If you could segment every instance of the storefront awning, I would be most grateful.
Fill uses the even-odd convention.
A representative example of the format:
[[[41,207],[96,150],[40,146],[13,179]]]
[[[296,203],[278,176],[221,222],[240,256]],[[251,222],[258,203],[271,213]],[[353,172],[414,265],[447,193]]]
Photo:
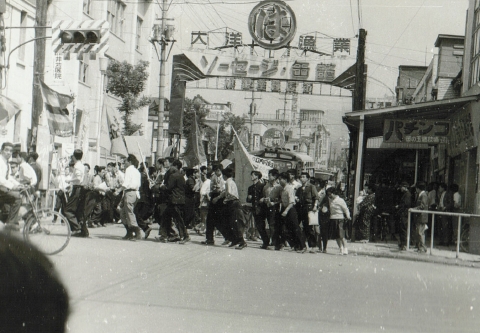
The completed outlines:
[[[365,123],[365,134],[367,138],[383,136],[383,123],[386,118],[401,119],[445,119],[451,116],[457,111],[471,102],[480,100],[480,95],[461,97],[460,98],[443,100],[410,105],[397,106],[388,108],[367,110],[357,111],[346,113],[343,120],[352,132],[359,128],[360,120],[363,116]]]

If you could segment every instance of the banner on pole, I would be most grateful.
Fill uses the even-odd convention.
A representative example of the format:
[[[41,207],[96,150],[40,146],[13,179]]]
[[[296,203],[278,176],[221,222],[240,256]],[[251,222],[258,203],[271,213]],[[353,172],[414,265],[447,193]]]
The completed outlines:
[[[46,114],[50,131],[50,134],[62,137],[71,137],[73,134],[73,123],[71,119],[69,110],[67,109],[67,105],[72,103],[75,100],[72,96],[61,94],[53,90],[40,80],[40,84],[44,105],[44,110]]]

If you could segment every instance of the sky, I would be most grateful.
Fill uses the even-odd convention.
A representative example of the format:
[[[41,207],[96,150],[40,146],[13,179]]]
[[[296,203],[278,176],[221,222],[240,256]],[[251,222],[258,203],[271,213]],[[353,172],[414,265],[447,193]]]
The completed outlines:
[[[399,65],[411,65],[428,66],[436,50],[434,44],[438,34],[464,35],[466,12],[469,0],[292,0],[286,2],[295,12],[298,27],[296,41],[299,35],[315,31],[332,37],[351,38],[351,58],[353,64],[356,54],[358,29],[362,28],[367,31],[366,50],[366,61],[368,65],[367,98],[388,97],[394,94]],[[243,33],[244,40],[250,40],[247,23],[249,13],[259,1],[243,0],[173,0],[168,13],[169,17],[174,18],[176,43],[172,50],[172,54],[181,53],[190,46],[190,32],[195,31],[209,31],[227,26]],[[327,112],[326,122],[334,124],[331,130],[338,137],[346,136],[346,130],[341,125],[341,116],[351,107],[351,100],[344,98],[325,101],[325,98],[300,96],[300,105],[316,105]],[[238,112],[246,110],[249,103],[244,92],[225,94],[226,91],[190,89],[187,93],[188,97],[200,94],[211,102],[233,102]],[[282,101],[277,94],[263,93],[261,97],[265,109],[281,107]]]

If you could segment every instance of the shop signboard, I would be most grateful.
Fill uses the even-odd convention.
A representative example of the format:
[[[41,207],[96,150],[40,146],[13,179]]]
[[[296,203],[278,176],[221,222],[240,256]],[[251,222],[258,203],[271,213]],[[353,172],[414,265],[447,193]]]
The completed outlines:
[[[434,119],[411,120],[403,119],[387,119],[384,121],[383,142],[386,143],[399,143],[422,144],[433,144],[447,143],[451,132],[451,124],[449,120],[445,119],[440,120]]]
[[[463,108],[450,118],[451,124],[451,131],[448,144],[448,152],[449,156],[456,156],[477,146],[478,136],[478,130],[480,121],[478,113],[472,112],[471,103],[469,105]]]

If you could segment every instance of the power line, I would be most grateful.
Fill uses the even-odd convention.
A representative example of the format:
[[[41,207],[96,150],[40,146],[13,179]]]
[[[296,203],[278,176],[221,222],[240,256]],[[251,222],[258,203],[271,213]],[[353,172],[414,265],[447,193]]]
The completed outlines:
[[[353,8],[352,4],[352,0],[349,0],[350,4],[350,8],[351,14],[352,24],[353,34],[355,35],[356,33],[354,23]]]
[[[417,15],[419,12],[421,8],[422,10],[424,3],[425,5],[426,0],[423,0],[422,4],[417,10],[415,14],[410,20],[409,22],[400,35],[396,40],[392,47],[390,49],[381,62],[382,63],[389,55],[393,48],[395,46],[406,31]],[[374,69],[374,71],[372,74],[376,71]]]
[[[208,0],[209,3],[215,12],[220,18],[225,25],[227,25],[225,21],[223,20],[222,16],[218,13],[216,9],[213,5],[210,0]]]

